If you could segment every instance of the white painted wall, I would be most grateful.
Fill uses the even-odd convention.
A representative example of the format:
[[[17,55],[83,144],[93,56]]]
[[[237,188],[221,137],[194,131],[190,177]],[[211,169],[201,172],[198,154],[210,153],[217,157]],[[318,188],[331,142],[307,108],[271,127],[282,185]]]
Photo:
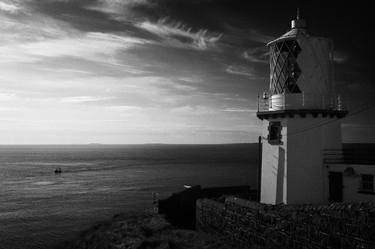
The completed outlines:
[[[343,201],[350,202],[362,201],[366,201],[375,202],[375,195],[366,194],[362,193],[358,193],[359,187],[360,189],[361,178],[360,174],[371,174],[375,176],[375,165],[358,165],[350,164],[352,165],[344,164],[333,164],[331,165],[327,165],[326,170],[327,168],[327,182],[328,180],[328,171],[339,172],[343,172],[348,167],[352,167],[356,174],[353,176],[343,176]],[[328,197],[329,189],[328,186],[325,190]]]
[[[274,119],[268,120],[263,120],[262,135],[262,165],[261,188],[261,202],[268,204],[275,204],[282,203],[286,201],[286,173],[285,175],[286,170],[285,166],[287,161],[287,156],[286,149],[287,144],[286,137],[286,120]],[[283,128],[281,132],[282,136],[282,145],[273,145],[269,144],[267,140],[268,133],[268,128],[270,121],[280,121]],[[286,152],[282,155],[283,151]]]
[[[340,130],[340,126],[335,129],[330,125],[322,125],[331,119],[329,118],[318,118],[308,117],[304,118],[292,118],[288,119],[288,186],[287,194],[288,196],[287,204],[318,203],[325,203],[324,188],[323,151],[327,143],[332,144],[329,140],[336,139],[336,136],[332,136],[335,132],[335,130]]]
[[[318,98],[323,94],[328,94],[329,96],[332,92],[333,83],[331,77],[332,64],[330,56],[332,52],[330,44],[331,42],[329,39],[309,36],[311,37],[302,37],[297,39],[298,44],[301,48],[301,51],[297,58],[297,62],[302,72],[298,79],[297,83],[301,90],[307,94],[314,96]]]
[[[289,204],[316,203],[326,203],[328,198],[325,191],[327,183],[325,179],[327,175],[326,171],[323,167],[323,149],[341,149],[341,132],[340,121],[328,117],[324,118],[320,117],[315,118],[309,115],[304,118],[297,115],[293,118],[273,119],[263,121],[263,143],[262,166],[261,203],[274,204],[282,203]],[[267,138],[269,121],[280,121],[283,127],[282,132],[282,145],[272,145],[268,143]]]

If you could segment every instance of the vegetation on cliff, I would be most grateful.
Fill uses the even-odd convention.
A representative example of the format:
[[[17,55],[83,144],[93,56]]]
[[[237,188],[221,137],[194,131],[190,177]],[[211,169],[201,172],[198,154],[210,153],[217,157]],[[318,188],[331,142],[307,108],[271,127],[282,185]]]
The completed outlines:
[[[134,249],[207,249],[237,249],[235,245],[231,244],[223,238],[197,232],[193,230],[186,230],[177,228],[173,226],[161,215],[144,213],[138,214],[125,214],[117,215],[110,221],[98,224],[88,230],[81,233],[76,239],[57,246],[56,249]]]

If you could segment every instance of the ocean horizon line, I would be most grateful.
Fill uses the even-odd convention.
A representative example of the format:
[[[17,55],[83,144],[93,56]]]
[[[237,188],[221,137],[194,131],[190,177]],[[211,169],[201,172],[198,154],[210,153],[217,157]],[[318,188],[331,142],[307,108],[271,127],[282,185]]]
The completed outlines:
[[[239,145],[254,144],[259,142],[234,142],[232,143],[128,143],[130,144],[124,143],[38,143],[34,143],[24,144],[20,143],[14,144],[1,144],[0,142],[0,146],[129,146],[150,145],[158,145],[162,146],[175,145]]]

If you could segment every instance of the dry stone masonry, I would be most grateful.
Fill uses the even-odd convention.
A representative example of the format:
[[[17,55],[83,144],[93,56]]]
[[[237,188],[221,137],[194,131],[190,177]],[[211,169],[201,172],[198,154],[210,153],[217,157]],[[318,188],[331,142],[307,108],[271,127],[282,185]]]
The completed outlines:
[[[336,203],[329,205],[267,205],[232,197],[227,197],[224,203],[208,199],[198,199],[196,207],[196,225],[198,230],[222,235],[239,244],[244,248],[257,248],[318,249],[375,249],[375,203]]]

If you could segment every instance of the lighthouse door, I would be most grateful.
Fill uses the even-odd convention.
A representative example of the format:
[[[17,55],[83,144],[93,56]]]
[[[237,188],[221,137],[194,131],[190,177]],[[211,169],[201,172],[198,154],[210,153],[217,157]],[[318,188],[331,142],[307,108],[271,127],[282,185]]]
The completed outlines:
[[[329,172],[329,202],[342,202],[343,200],[343,176],[341,172]]]

